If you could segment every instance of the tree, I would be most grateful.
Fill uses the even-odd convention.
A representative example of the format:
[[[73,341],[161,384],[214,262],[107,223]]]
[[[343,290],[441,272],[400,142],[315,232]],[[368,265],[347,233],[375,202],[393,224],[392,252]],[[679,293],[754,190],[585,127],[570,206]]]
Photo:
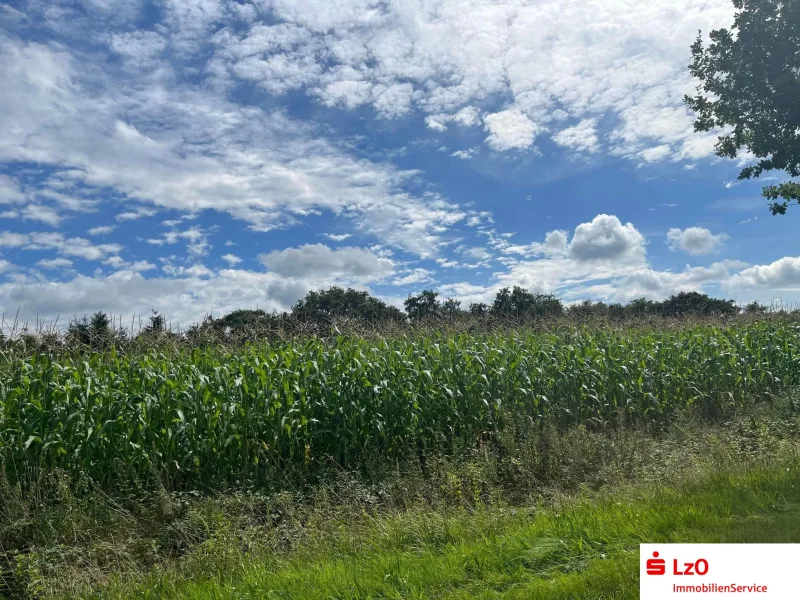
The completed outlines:
[[[638,316],[649,314],[655,314],[659,309],[659,304],[651,300],[644,298],[638,298],[631,301],[624,307],[626,314]]]
[[[572,316],[583,317],[588,317],[604,315],[608,313],[608,306],[602,302],[595,303],[588,299],[584,299],[581,303],[572,304],[568,309],[568,313]]]
[[[439,316],[441,312],[441,305],[438,300],[438,293],[432,290],[423,290],[420,294],[414,295],[410,295],[404,302],[406,313],[412,321],[418,321]]]
[[[491,310],[493,314],[499,315],[503,315],[503,316],[512,314],[514,308],[511,299],[511,293],[509,288],[501,288],[495,296]]]
[[[166,319],[164,315],[157,312],[158,311],[153,310],[148,324],[144,329],[144,334],[160,335],[166,332]]]
[[[67,340],[71,343],[86,347],[97,349],[101,349],[110,346],[114,338],[114,332],[112,331],[110,319],[105,313],[99,311],[92,314],[91,321],[85,314],[81,320],[75,319],[69,324],[66,334]]]
[[[335,286],[328,289],[310,292],[292,308],[291,316],[302,322],[309,322],[327,327],[334,319],[345,317],[371,324],[405,321],[404,316],[398,308],[389,305],[365,292],[350,288],[346,290]]]
[[[766,306],[761,304],[757,301],[753,301],[747,305],[742,309],[745,314],[751,314],[759,315],[767,313],[770,309]]]
[[[483,317],[487,316],[489,313],[489,306],[484,303],[471,303],[469,306],[469,313],[474,316]]]
[[[695,97],[685,96],[684,101],[697,115],[693,130],[705,133],[714,128],[730,128],[730,133],[720,136],[716,145],[716,155],[734,159],[743,147],[760,160],[741,170],[739,180],[758,177],[766,171],[783,170],[793,177],[800,176],[800,55],[800,3],[796,0],[732,0],[737,12],[731,29],[712,30],[708,47],[704,47],[700,34],[691,48],[693,60],[689,68],[691,75],[701,80]],[[763,187],[763,195],[773,202],[770,207],[772,214],[784,214],[793,201],[800,203],[800,182],[787,181],[782,184]]]
[[[497,315],[506,316],[512,315],[516,317],[529,316],[543,317],[548,316],[557,316],[563,314],[563,306],[560,300],[551,294],[532,294],[527,289],[516,286],[510,292],[508,288],[502,288],[496,295],[492,308],[492,312]]]
[[[91,342],[91,333],[90,324],[86,315],[80,320],[76,318],[71,321],[68,327],[66,335],[67,339],[70,343],[77,344],[83,346],[89,346]]]
[[[458,300],[449,298],[442,303],[441,308],[442,314],[452,321],[456,319],[465,312],[461,308],[461,302]]]
[[[264,329],[269,323],[269,317],[265,311],[258,309],[255,310],[241,309],[232,312],[213,322],[215,327],[223,331],[228,330],[234,334],[245,330]]]
[[[660,303],[660,312],[670,316],[682,316],[691,314],[696,315],[708,315],[731,314],[739,313],[733,300],[725,300],[712,298],[707,295],[696,292],[681,292],[677,295],[673,295],[668,299]]]
[[[89,324],[89,330],[92,346],[95,348],[105,348],[111,345],[114,335],[109,317],[104,313],[100,311],[94,313]]]

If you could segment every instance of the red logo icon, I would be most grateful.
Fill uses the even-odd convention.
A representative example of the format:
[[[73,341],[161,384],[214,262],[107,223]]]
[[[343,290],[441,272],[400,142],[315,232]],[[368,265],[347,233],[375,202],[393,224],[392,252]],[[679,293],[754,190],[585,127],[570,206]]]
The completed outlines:
[[[698,575],[702,576],[708,574],[709,566],[707,559],[700,558],[693,562],[684,562],[682,567],[679,566],[678,559],[673,559],[673,575]],[[648,559],[646,563],[646,574],[651,575],[660,576],[666,574],[666,563],[664,559],[660,558],[659,552],[655,551],[652,558]]]
[[[653,552],[653,558],[647,560],[646,567],[646,571],[648,575],[664,575],[666,571],[666,564],[664,559],[659,558],[659,553],[657,552]]]

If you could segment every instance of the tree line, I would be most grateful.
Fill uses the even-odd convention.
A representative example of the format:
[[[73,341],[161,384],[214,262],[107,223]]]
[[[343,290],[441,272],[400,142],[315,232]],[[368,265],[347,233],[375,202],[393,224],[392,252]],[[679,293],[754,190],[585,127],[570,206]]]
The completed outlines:
[[[245,340],[266,337],[271,333],[327,335],[332,332],[382,330],[420,325],[463,323],[476,327],[490,327],[498,323],[514,325],[566,318],[572,321],[600,318],[615,321],[627,321],[651,317],[677,318],[691,316],[712,317],[767,313],[769,308],[756,302],[740,308],[733,300],[717,299],[698,292],[681,292],[662,301],[656,301],[640,298],[626,304],[585,301],[568,305],[552,294],[533,293],[523,287],[501,288],[490,303],[473,303],[463,306],[459,300],[441,297],[435,290],[427,289],[407,297],[401,310],[363,291],[336,287],[310,292],[287,311],[282,312],[247,309],[237,310],[220,317],[209,316],[182,332],[173,332],[163,314],[155,312],[138,332],[116,326],[107,314],[100,312],[71,321],[64,335],[65,343],[101,349],[126,341],[159,338],[202,342],[208,338]]]

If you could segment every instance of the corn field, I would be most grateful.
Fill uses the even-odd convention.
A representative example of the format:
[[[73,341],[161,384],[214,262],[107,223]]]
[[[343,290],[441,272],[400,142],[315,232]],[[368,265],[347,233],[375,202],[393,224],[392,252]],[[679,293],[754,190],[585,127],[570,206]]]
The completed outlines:
[[[523,432],[547,423],[583,423],[593,427],[615,422],[659,421],[689,407],[712,416],[800,383],[800,325],[762,322],[729,327],[707,326],[660,332],[580,331],[523,335],[462,335],[370,340],[351,337],[251,345],[234,352],[212,348],[120,355],[115,352],[0,357],[0,459],[6,480],[13,481],[58,469],[106,487],[159,479],[169,487],[220,486],[267,481],[278,469],[311,469],[329,460],[351,469],[377,457],[393,462],[417,457],[420,452],[451,452],[457,444],[478,444],[506,431]]]

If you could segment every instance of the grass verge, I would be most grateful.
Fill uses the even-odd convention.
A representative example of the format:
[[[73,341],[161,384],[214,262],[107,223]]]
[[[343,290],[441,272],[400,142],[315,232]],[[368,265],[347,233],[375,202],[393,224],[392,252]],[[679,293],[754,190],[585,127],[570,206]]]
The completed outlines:
[[[120,598],[251,599],[262,598],[363,600],[379,598],[518,599],[547,598],[638,598],[638,543],[647,542],[800,542],[800,462],[793,460],[734,473],[704,473],[674,487],[652,486],[598,494],[591,498],[566,499],[550,506],[521,509],[493,508],[471,512],[415,512],[374,520],[366,533],[353,537],[344,532],[324,549],[297,550],[292,556],[264,555],[232,569],[233,577],[220,572],[207,578],[198,570],[192,576],[169,570],[157,570],[135,582],[120,579],[86,597]]]

